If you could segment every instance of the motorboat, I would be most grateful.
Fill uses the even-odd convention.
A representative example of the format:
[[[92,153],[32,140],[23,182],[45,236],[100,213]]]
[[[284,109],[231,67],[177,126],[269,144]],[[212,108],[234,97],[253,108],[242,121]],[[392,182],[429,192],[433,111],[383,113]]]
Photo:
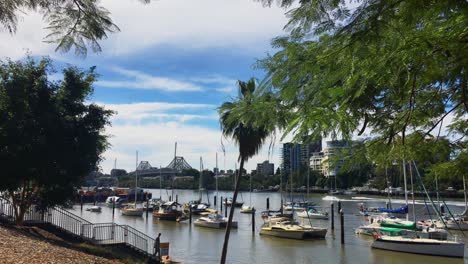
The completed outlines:
[[[308,225],[301,225],[294,221],[289,218],[281,217],[272,217],[265,221],[260,230],[260,235],[265,235],[278,237],[283,238],[296,239],[325,238],[327,232],[326,228],[315,227]]]
[[[179,208],[180,206],[181,205],[174,201],[170,201],[172,202],[167,202],[163,204],[159,207],[158,211],[153,212],[153,215],[161,220],[166,220],[175,221],[179,219],[183,214],[181,210]]]
[[[108,196],[105,202],[108,207],[113,208],[113,207],[118,208],[122,207],[128,201],[124,198],[122,198],[118,196]]]
[[[150,211],[158,210],[160,205],[161,204],[165,202],[160,199],[161,198],[153,198],[149,200],[147,204],[145,203],[143,206],[145,210]]]
[[[227,206],[231,206],[233,204],[233,200],[234,199],[231,198],[227,199],[227,201],[224,201],[224,204]],[[244,203],[243,201],[236,201],[236,204],[235,202],[234,207],[242,207]]]
[[[315,207],[309,207],[308,209],[301,212],[296,212],[297,217],[303,218],[316,219],[322,219],[326,220],[329,218],[328,213],[329,212],[317,210],[317,208]]]
[[[372,248],[402,252],[428,255],[463,258],[464,256],[464,250],[465,244],[462,242],[447,240],[440,240],[427,238],[399,236],[393,235],[380,235],[376,232],[374,235],[374,241],[371,246]]]
[[[205,212],[209,209],[210,204],[206,203],[203,203],[198,200],[199,201],[191,201],[185,206],[184,207],[184,211],[187,213],[191,209],[193,215],[199,215]],[[190,208],[188,208],[189,206]]]
[[[101,212],[101,207],[99,206],[92,206],[88,208],[87,207],[86,211],[95,212]]]
[[[214,214],[212,213],[207,216],[203,217],[201,217],[194,222],[194,225],[202,227],[221,229],[226,228],[228,221],[228,219],[218,214]],[[237,221],[232,221],[232,223],[231,227],[233,228],[237,228]]]
[[[121,207],[121,211],[122,215],[129,216],[142,216],[144,212],[144,208],[135,207],[137,206],[135,205],[128,205],[122,208]]]
[[[246,205],[243,205],[240,210],[240,213],[245,213],[250,214],[248,213],[253,213],[257,210],[252,206]]]
[[[307,201],[303,201],[305,202],[288,202],[283,205],[283,210],[286,211],[303,211],[310,207],[315,206],[315,204]]]

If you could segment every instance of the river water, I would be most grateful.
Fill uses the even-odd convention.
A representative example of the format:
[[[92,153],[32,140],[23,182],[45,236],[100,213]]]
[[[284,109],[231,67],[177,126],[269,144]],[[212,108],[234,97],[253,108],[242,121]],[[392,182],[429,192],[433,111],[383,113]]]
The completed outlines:
[[[358,204],[364,201],[355,200],[348,196],[336,196],[342,200],[342,205],[345,221],[345,246],[340,244],[340,225],[339,218],[335,212],[335,231],[330,230],[330,220],[312,220],[312,224],[329,228],[327,235],[325,240],[293,240],[258,235],[262,222],[260,212],[266,209],[266,199],[270,198],[270,209],[275,210],[279,209],[281,198],[280,193],[252,193],[251,197],[252,203],[257,210],[255,224],[255,234],[251,229],[251,214],[240,214],[237,207],[233,218],[238,221],[238,229],[231,230],[228,253],[228,263],[345,263],[414,264],[418,263],[435,264],[468,263],[468,254],[465,252],[465,259],[455,259],[451,258],[427,256],[371,249],[372,238],[354,234],[354,229],[365,222],[363,217],[358,215]],[[102,213],[95,213],[83,210],[90,206],[85,204],[82,212],[79,205],[75,205],[71,211],[89,221],[96,223],[108,223],[113,221],[119,224],[127,224],[155,238],[161,232],[161,242],[170,242],[170,255],[173,259],[182,260],[186,263],[219,263],[224,236],[224,229],[209,229],[190,225],[188,221],[181,222],[159,221],[150,214],[148,218],[124,216],[116,209],[115,216],[112,220],[112,209],[102,205]],[[198,198],[198,191],[186,190],[174,190],[174,195],[178,195],[179,203],[187,202]],[[307,199],[330,210],[331,201],[323,199],[326,194],[312,194]],[[427,209],[421,201],[415,205],[416,216],[421,219],[428,218]],[[372,199],[365,201],[367,206],[385,206],[385,197],[377,197],[365,196]],[[165,190],[153,189],[145,189],[157,197],[161,196],[165,201],[171,193]],[[448,203],[452,213],[459,213],[464,210],[462,202]],[[243,192],[238,198],[248,204],[250,199],[250,193]],[[232,192],[219,191],[218,197],[232,197]],[[394,208],[405,201],[399,200],[392,200]],[[213,208],[214,192],[210,191],[209,198]],[[294,200],[304,200],[303,196],[297,195]],[[462,239],[462,234],[457,232],[458,237]],[[291,197],[282,197],[286,201]],[[206,201],[206,193],[202,199]],[[335,202],[335,211],[337,206]]]

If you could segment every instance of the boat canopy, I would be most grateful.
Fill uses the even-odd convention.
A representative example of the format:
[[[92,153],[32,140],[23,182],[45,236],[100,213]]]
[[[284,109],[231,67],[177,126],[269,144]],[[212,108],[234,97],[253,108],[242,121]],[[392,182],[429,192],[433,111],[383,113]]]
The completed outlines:
[[[402,229],[397,228],[385,227],[380,229],[381,232],[385,232],[390,234],[390,236],[396,236],[401,235]]]
[[[408,206],[406,205],[395,209],[391,209],[383,208],[379,207],[378,210],[380,212],[390,213],[395,214],[404,214],[408,213]]]
[[[407,223],[389,222],[381,222],[380,225],[381,227],[394,228],[412,230],[417,230],[417,228],[416,223]]]

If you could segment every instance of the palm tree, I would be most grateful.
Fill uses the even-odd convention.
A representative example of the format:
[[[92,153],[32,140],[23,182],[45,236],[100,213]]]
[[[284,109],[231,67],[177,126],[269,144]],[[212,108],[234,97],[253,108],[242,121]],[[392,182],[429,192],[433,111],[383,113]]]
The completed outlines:
[[[239,155],[238,159],[240,163],[240,167],[235,182],[235,188],[233,196],[233,201],[230,210],[225,236],[220,263],[224,264],[226,261],[227,250],[234,211],[234,205],[236,201],[239,190],[242,170],[246,161],[257,153],[267,138],[274,133],[274,127],[273,122],[268,124],[260,120],[266,120],[263,118],[259,119],[255,118],[253,108],[258,106],[262,100],[268,100],[272,96],[256,92],[256,81],[253,77],[248,82],[238,81],[239,93],[239,97],[230,102],[224,102],[218,110],[220,117],[220,122],[223,135],[226,137],[232,138],[239,148]]]

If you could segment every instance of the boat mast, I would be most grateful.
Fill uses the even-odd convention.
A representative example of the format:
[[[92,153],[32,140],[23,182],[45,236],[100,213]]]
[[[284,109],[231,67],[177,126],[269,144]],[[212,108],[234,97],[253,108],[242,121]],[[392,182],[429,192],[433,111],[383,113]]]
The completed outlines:
[[[219,170],[218,163],[218,156],[216,151],[216,172],[215,176],[216,186],[216,198],[217,200],[219,196],[218,195],[218,174]]]
[[[160,199],[162,199],[162,167],[160,164]]]
[[[135,178],[135,206],[136,208],[137,198],[137,185],[138,171],[137,173],[138,169],[138,151],[136,151],[136,163]]]
[[[468,209],[467,202],[467,196],[466,187],[465,180],[465,176],[463,176],[463,180],[464,194],[465,205],[465,209],[463,213],[464,216],[467,212],[467,207]]]
[[[388,168],[386,164],[385,169],[385,175],[387,186],[387,191],[388,201],[390,208],[392,208],[391,203],[390,188],[391,187],[388,180],[388,170],[387,170]]]
[[[436,192],[438,207],[439,213],[440,211],[440,203],[439,196],[438,181],[438,177],[436,172],[435,177]]]
[[[307,144],[307,164],[306,162],[307,166],[307,200],[309,197],[309,188],[310,184],[309,186],[310,170],[310,146],[311,145]]]
[[[409,168],[410,175],[410,179],[412,194],[412,198],[413,206],[412,204],[413,221],[416,222],[415,209],[415,204],[414,191],[413,178],[412,167],[411,162]]]
[[[175,142],[174,160],[173,168],[174,176],[172,180],[171,193],[171,198],[174,199],[174,184],[176,172],[175,168],[176,166],[176,158],[177,146],[177,142]]]
[[[200,168],[199,183],[199,202],[201,202],[202,198],[201,187],[202,189],[202,178],[203,172],[202,174],[203,168],[202,162],[202,158],[200,155]]]
[[[249,202],[249,206],[252,206],[251,197],[252,199],[252,174],[250,174],[250,193]]]
[[[405,201],[406,205],[407,207],[408,205],[408,201],[407,186],[406,169],[406,163],[405,159],[402,160],[403,170],[404,186]],[[406,219],[408,222],[408,213],[406,213]]]

